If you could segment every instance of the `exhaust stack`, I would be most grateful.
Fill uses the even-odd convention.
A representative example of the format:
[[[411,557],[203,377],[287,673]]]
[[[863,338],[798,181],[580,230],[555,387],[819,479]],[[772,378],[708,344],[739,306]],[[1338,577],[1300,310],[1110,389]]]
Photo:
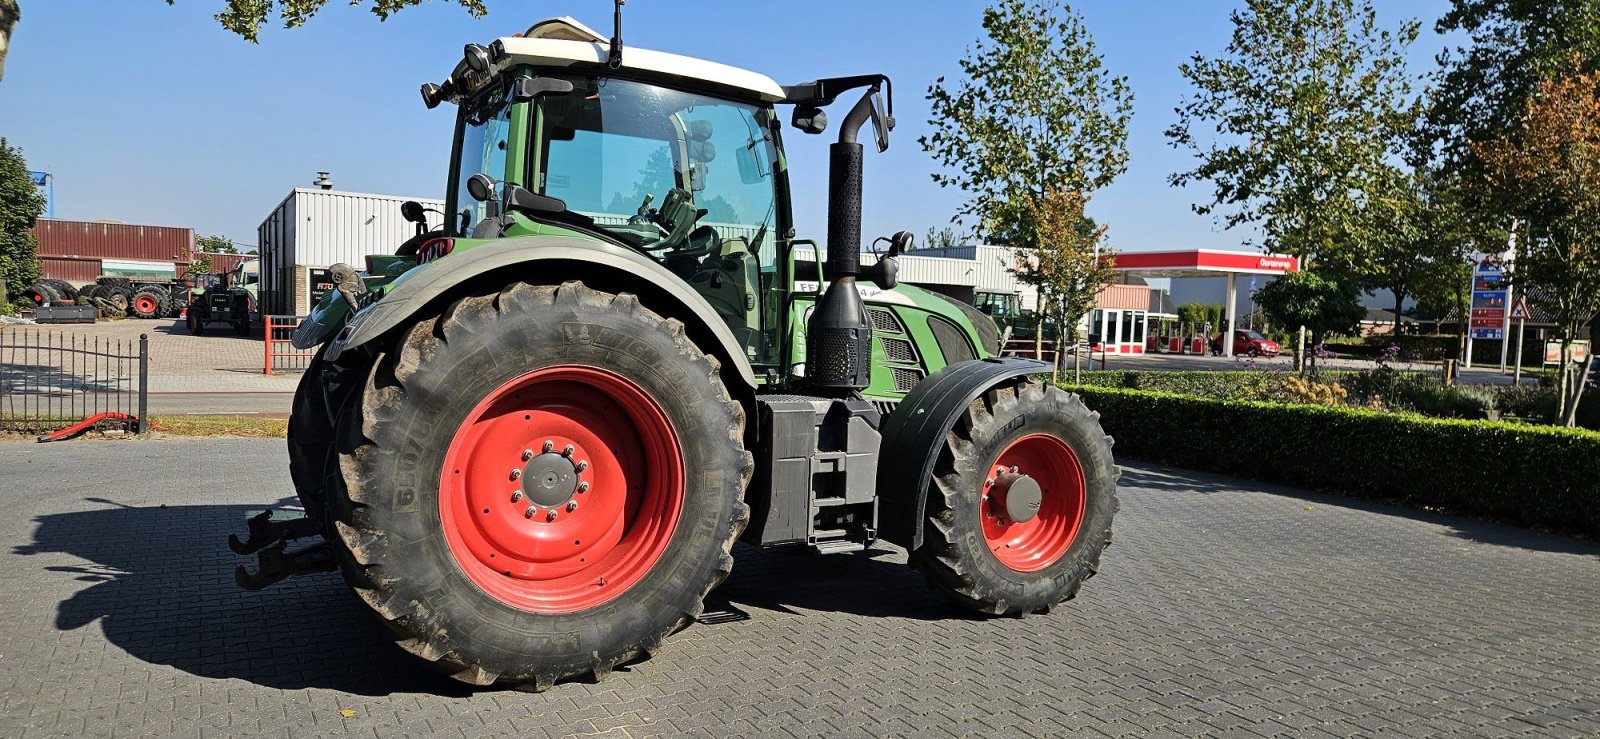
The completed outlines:
[[[806,375],[811,386],[820,390],[849,391],[864,389],[870,384],[871,364],[871,328],[856,285],[860,270],[862,194],[864,147],[856,141],[859,130],[873,116],[873,91],[867,94],[853,107],[841,127],[840,140],[830,146],[830,177],[826,275],[830,284],[814,309],[807,328]]]

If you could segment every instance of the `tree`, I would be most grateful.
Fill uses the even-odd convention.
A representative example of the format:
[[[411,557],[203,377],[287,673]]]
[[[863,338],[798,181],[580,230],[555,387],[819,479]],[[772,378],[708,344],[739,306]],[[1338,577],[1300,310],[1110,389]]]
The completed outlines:
[[[1112,76],[1105,68],[1081,17],[1060,0],[1003,0],[983,11],[984,35],[959,63],[966,78],[951,86],[942,76],[929,87],[933,131],[918,141],[945,169],[932,175],[936,184],[961,188],[972,196],[957,216],[976,218],[979,227],[1014,246],[1033,249],[1041,243],[1030,220],[1035,202],[1055,190],[1088,194],[1106,185],[1127,168],[1127,124],[1132,112],[1132,96],[1125,78]]]
[[[238,250],[230,239],[221,235],[199,236],[196,241],[196,249],[201,252],[224,254],[239,254]]]
[[[191,254],[187,275],[191,281],[196,275],[207,274],[213,274],[215,269],[211,254],[204,251],[196,251]]]
[[[1274,324],[1288,328],[1303,326],[1311,333],[1313,345],[1320,345],[1327,335],[1352,332],[1366,313],[1360,303],[1358,290],[1348,281],[1331,279],[1309,271],[1298,271],[1285,274],[1257,291],[1253,298]],[[1314,356],[1309,365],[1314,369]]]
[[[15,26],[20,19],[20,10],[16,0],[0,0],[0,80],[4,75],[4,62],[9,45],[9,41]]]
[[[1105,226],[1098,226],[1083,215],[1089,199],[1080,192],[1058,189],[1030,202],[1030,222],[1035,223],[1040,245],[1034,260],[1024,262],[1014,270],[1019,279],[1038,288],[1040,311],[1046,321],[1052,320],[1063,329],[1062,336],[1075,335],[1078,321],[1093,308],[1098,293],[1110,283],[1114,275],[1114,254],[1104,246]],[[1052,379],[1059,380],[1059,360]]]
[[[1576,53],[1570,57],[1567,72],[1539,83],[1529,99],[1524,117],[1503,138],[1487,143],[1471,143],[1471,152],[1482,161],[1502,211],[1518,219],[1519,246],[1512,279],[1537,288],[1526,295],[1546,309],[1555,317],[1562,345],[1562,371],[1558,387],[1558,410],[1564,423],[1573,425],[1581,388],[1571,387],[1569,367],[1571,346],[1581,329],[1600,312],[1600,124],[1600,71],[1580,71],[1590,66]]]
[[[300,27],[330,0],[226,0],[225,8],[214,17],[226,29],[239,35],[252,43],[258,43],[260,32],[274,13],[282,20],[285,28]],[[17,0],[0,0],[0,79],[3,79],[4,63],[10,35],[21,14]],[[405,8],[421,4],[424,0],[350,0],[349,4],[355,6],[366,5],[381,21]],[[484,0],[451,0],[463,7],[476,19],[488,14]],[[168,5],[175,5],[177,0],[166,0]]]
[[[924,241],[918,248],[929,249],[946,249],[961,246],[965,240],[956,229],[947,226],[940,228],[930,226],[925,236]]]
[[[1574,51],[1585,60],[1581,71],[1593,71],[1600,62],[1600,0],[1454,0],[1451,9],[1435,24],[1438,33],[1464,35],[1467,42],[1439,54],[1439,67],[1428,123],[1432,139],[1442,145],[1442,152],[1453,169],[1479,172],[1481,168],[1468,143],[1498,140],[1516,130],[1529,98],[1542,80],[1568,65]]]
[[[1394,297],[1395,333],[1399,334],[1405,299],[1422,291],[1434,272],[1442,271],[1450,275],[1459,274],[1459,266],[1470,258],[1472,241],[1462,203],[1462,190],[1455,180],[1441,170],[1424,166],[1409,172],[1393,167],[1378,199],[1373,200],[1376,234],[1363,281],[1363,287],[1391,291]]]
[[[225,9],[214,17],[226,29],[239,35],[252,43],[257,43],[259,34],[272,15],[276,14],[283,22],[286,29],[300,27],[330,0],[227,0]],[[349,5],[366,6],[382,21],[403,9],[421,4],[424,0],[350,0]],[[481,18],[488,12],[483,0],[451,0],[466,9],[474,18]],[[176,0],[166,0],[169,5],[176,5]]]
[[[0,138],[0,281],[5,282],[7,295],[20,295],[21,291],[39,277],[39,267],[36,251],[36,241],[30,230],[45,210],[45,199],[29,176],[29,170],[20,150],[10,146],[5,138]]]
[[[1193,205],[1195,212],[1216,217],[1226,229],[1252,223],[1262,231],[1261,248],[1290,253],[1325,273],[1356,275],[1366,262],[1365,248],[1372,243],[1372,222],[1365,207],[1384,178],[1386,163],[1404,148],[1410,90],[1403,51],[1417,36],[1418,24],[1408,21],[1395,33],[1378,28],[1371,0],[1248,0],[1246,10],[1232,12],[1234,29],[1229,47],[1215,58],[1197,54],[1179,70],[1196,90],[1177,109],[1178,121],[1165,132],[1173,147],[1191,149],[1201,162],[1193,169],[1169,177],[1176,187],[1209,180],[1215,186],[1211,202]]]

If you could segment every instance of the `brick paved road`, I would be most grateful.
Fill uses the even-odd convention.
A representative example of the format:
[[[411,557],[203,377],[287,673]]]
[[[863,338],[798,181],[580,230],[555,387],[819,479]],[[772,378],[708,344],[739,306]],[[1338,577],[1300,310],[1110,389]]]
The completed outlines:
[[[0,736],[409,734],[437,736],[858,735],[1495,735],[1588,736],[1600,735],[1600,545],[1464,519],[1403,511],[1200,475],[1133,466],[1126,475],[1116,543],[1079,601],[1052,616],[1022,620],[977,620],[939,601],[888,548],[860,556],[736,550],[740,562],[709,608],[745,619],[698,625],[670,639],[661,655],[596,685],[568,684],[541,695],[475,691],[431,674],[377,635],[365,609],[332,575],[307,578],[257,594],[234,589],[224,538],[249,508],[290,495],[280,441],[210,440],[0,444],[0,479],[9,498],[0,533],[9,544],[0,561]],[[233,485],[215,489],[185,478],[193,473]]]

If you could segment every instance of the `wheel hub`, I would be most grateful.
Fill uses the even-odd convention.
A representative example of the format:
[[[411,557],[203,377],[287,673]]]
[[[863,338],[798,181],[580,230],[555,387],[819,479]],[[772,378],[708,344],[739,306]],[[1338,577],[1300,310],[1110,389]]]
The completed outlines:
[[[1018,474],[1008,470],[997,474],[995,483],[991,490],[991,496],[996,497],[1002,502],[1005,515],[1011,522],[1022,523],[1032,520],[1038,513],[1042,503],[1042,491],[1039,483],[1027,474]]]
[[[544,508],[553,508],[566,505],[572,498],[579,484],[577,467],[570,457],[555,452],[547,452],[533,456],[521,469],[522,489],[530,502]]]

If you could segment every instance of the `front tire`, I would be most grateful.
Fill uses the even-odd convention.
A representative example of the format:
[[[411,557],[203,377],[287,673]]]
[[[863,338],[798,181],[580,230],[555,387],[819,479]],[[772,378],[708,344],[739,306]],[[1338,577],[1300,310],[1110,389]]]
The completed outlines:
[[[911,562],[935,586],[961,604],[986,614],[1018,616],[1045,612],[1076,595],[1082,583],[1096,573],[1101,553],[1110,542],[1112,520],[1117,509],[1116,482],[1119,472],[1113,460],[1110,439],[1076,395],[1032,381],[993,388],[973,402],[947,434],[930,487],[923,545],[912,553]]]
[[[744,413],[720,382],[717,364],[689,342],[679,321],[661,318],[628,294],[610,295],[570,281],[560,287],[516,283],[495,294],[460,299],[440,317],[415,324],[376,360],[356,400],[358,412],[342,414],[338,442],[344,484],[328,491],[343,573],[356,592],[391,626],[403,647],[465,682],[543,690],[563,678],[603,678],[615,666],[654,655],[664,637],[685,627],[701,613],[703,597],[732,569],[731,547],[749,517],[743,498],[754,460],[743,448]]]

